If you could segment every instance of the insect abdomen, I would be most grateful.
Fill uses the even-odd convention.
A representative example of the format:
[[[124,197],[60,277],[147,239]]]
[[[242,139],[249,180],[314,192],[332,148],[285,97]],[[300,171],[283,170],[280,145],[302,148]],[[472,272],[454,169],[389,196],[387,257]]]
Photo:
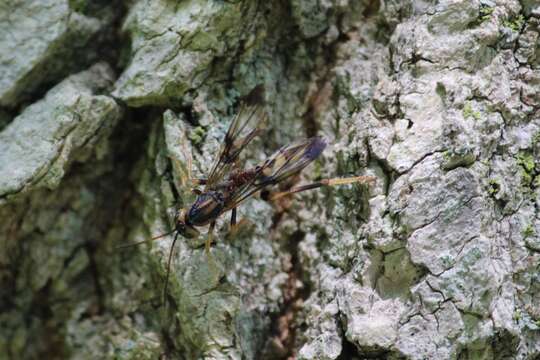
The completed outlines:
[[[234,186],[238,187],[243,185],[249,182],[255,177],[256,173],[255,169],[247,169],[235,175],[232,179]]]
[[[237,189],[253,180],[257,174],[257,170],[255,168],[251,169],[248,169],[231,173],[227,181],[221,184],[221,188],[228,194],[233,192]]]

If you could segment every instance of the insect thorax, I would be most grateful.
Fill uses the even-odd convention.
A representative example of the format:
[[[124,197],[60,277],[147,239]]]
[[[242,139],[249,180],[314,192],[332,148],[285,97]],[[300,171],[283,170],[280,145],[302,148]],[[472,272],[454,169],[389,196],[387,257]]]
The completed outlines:
[[[199,195],[194,203],[189,210],[187,216],[187,222],[192,225],[199,226],[205,225],[214,220],[219,216],[224,206],[224,197],[222,193],[218,191],[209,191]]]

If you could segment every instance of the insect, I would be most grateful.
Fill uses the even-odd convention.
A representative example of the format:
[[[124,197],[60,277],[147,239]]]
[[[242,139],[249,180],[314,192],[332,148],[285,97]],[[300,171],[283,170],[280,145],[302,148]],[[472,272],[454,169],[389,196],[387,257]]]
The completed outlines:
[[[179,211],[175,219],[175,225],[172,231],[144,241],[126,245],[130,246],[158,239],[168,235],[175,234],[169,254],[164,292],[165,296],[169,279],[172,253],[179,235],[188,238],[198,237],[200,233],[198,228],[209,225],[205,246],[206,253],[210,258],[210,247],[213,241],[213,234],[217,219],[227,212],[231,212],[230,225],[233,230],[237,225],[237,207],[251,197],[261,192],[270,190],[277,184],[299,173],[307,166],[321,155],[327,144],[323,137],[317,136],[281,148],[259,165],[244,169],[240,166],[239,155],[254,138],[262,133],[261,125],[267,117],[261,105],[243,105],[230,124],[217,157],[206,179],[193,179],[191,175],[191,157],[188,161],[187,179],[183,177],[182,182],[193,185],[204,185],[203,191],[193,188],[197,196],[193,204]],[[268,199],[273,200],[292,194],[321,187],[372,181],[373,177],[363,176],[327,179],[279,192],[270,192]]]

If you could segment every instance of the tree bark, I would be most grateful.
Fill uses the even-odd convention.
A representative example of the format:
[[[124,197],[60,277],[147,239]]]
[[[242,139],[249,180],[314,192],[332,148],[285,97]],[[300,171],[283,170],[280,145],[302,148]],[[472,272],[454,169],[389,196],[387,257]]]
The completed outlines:
[[[445,0],[435,1],[356,0],[206,1],[135,0],[129,1],[6,0],[0,6],[0,359],[69,358],[170,359],[536,359],[540,354],[540,188],[539,5],[532,1]],[[175,210],[189,205],[195,196],[180,181],[191,155],[196,177],[208,173],[228,125],[245,95],[258,85],[264,86],[265,111],[270,115],[264,133],[245,153],[254,165],[281,146],[319,133],[331,143],[322,156],[295,180],[299,184],[323,178],[368,175],[377,178],[372,185],[349,185],[306,192],[272,203],[256,197],[239,207],[240,232],[228,236],[228,218],[219,219],[210,260],[204,252],[204,235],[197,239],[177,239],[166,297],[162,297],[173,235],[135,247],[117,248],[173,230]]]

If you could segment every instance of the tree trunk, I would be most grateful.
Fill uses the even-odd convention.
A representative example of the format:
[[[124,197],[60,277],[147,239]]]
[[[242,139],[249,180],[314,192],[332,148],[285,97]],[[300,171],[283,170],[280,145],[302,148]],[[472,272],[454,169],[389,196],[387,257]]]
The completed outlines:
[[[537,359],[540,355],[540,116],[540,6],[531,0],[417,0],[170,1],[3,0],[0,13],[0,359],[74,358],[166,359]],[[220,218],[210,258],[204,251],[205,234],[195,240],[179,237],[173,250],[167,294],[163,293],[173,234],[135,247],[117,248],[172,231],[176,211],[195,199],[181,179],[192,156],[195,176],[203,177],[209,171],[229,123],[245,95],[262,84],[268,121],[264,133],[245,153],[254,165],[281,146],[318,133],[331,143],[319,160],[295,179],[299,184],[324,178],[369,174],[377,179],[372,185],[349,185],[306,192],[271,203],[256,196],[239,207],[240,231],[229,235],[228,217]]]

